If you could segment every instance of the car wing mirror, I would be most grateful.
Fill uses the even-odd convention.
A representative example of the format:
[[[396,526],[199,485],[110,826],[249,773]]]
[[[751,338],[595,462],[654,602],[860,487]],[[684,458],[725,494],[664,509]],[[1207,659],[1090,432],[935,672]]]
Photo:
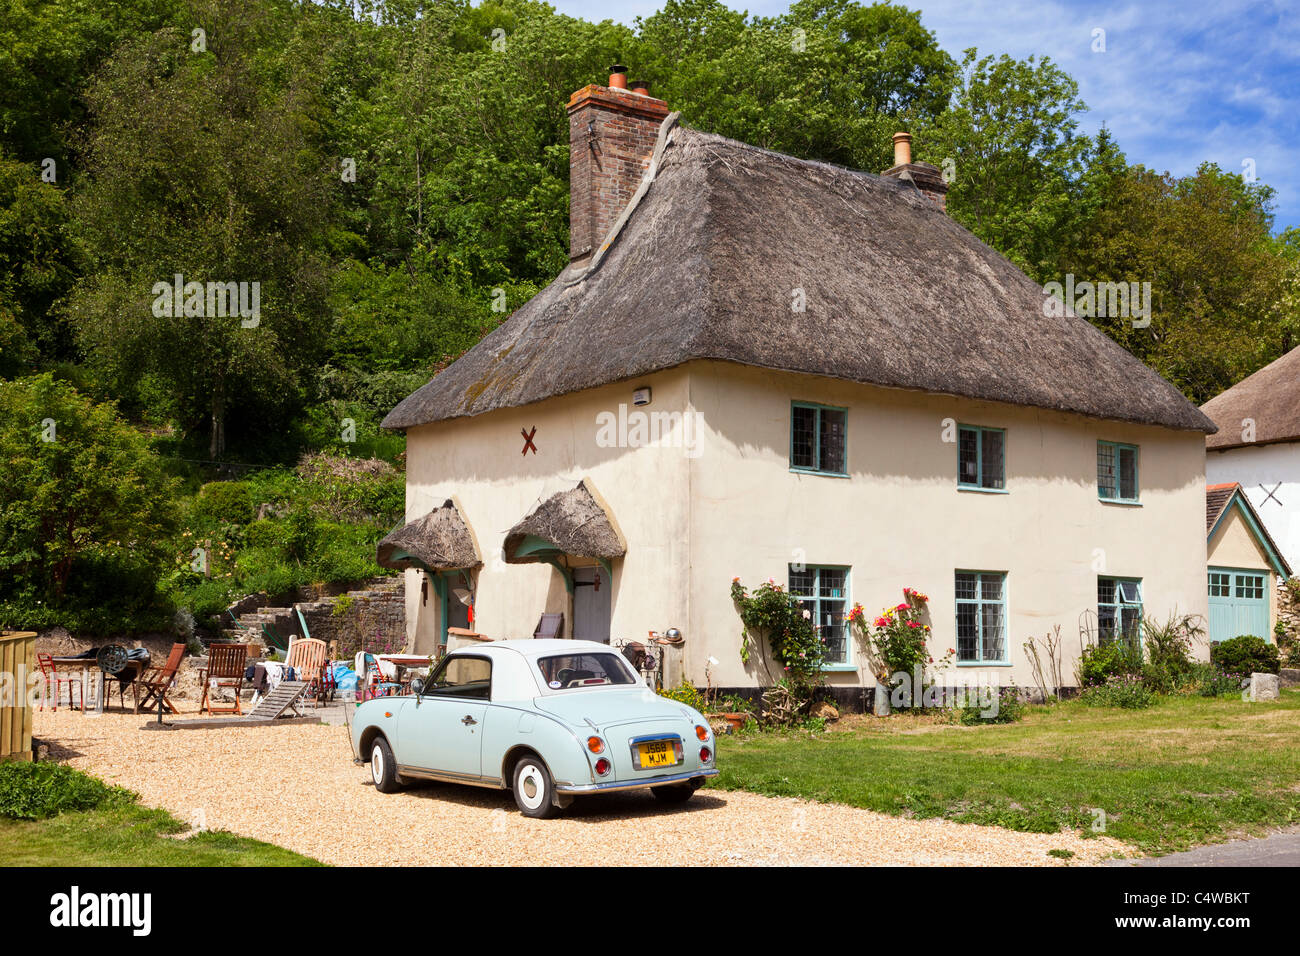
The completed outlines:
[[[418,698],[422,695],[424,688],[424,680],[417,678],[411,681],[411,691]]]

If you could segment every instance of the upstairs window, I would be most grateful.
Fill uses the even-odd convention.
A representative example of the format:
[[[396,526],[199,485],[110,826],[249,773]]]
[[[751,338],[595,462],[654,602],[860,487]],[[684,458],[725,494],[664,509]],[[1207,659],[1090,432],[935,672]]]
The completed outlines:
[[[847,413],[845,409],[798,402],[792,404],[790,467],[796,471],[842,476],[847,475],[846,450],[847,428]]]
[[[1138,465],[1138,446],[1102,441],[1097,443],[1097,471],[1099,498],[1106,501],[1137,502],[1139,498]]]
[[[1004,448],[1005,430],[964,425],[959,427],[958,442],[959,461],[958,474],[958,487],[987,490],[1005,490],[1005,463]]]

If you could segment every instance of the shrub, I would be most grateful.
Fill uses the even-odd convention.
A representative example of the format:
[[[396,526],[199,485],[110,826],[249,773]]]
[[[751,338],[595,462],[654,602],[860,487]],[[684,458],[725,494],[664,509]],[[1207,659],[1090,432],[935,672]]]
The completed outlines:
[[[1275,674],[1279,673],[1281,665],[1277,647],[1268,643],[1259,637],[1251,635],[1242,635],[1211,646],[1211,662],[1226,672],[1243,676],[1256,672]]]
[[[962,725],[1001,724],[1013,723],[1022,720],[1027,707],[1016,686],[1007,686],[1000,689],[995,714],[985,716],[985,709],[976,701],[969,702],[959,711],[958,720]]]
[[[703,714],[708,708],[708,702],[703,692],[687,681],[675,688],[659,690],[659,695],[686,705]]]
[[[1156,694],[1137,677],[1130,674],[1123,674],[1110,677],[1102,684],[1086,688],[1081,695],[1081,701],[1088,706],[1115,707],[1126,709],[1144,709],[1153,705],[1156,700]]]
[[[1198,616],[1171,617],[1162,625],[1151,619],[1144,619],[1142,644],[1146,657],[1142,672],[1144,683],[1157,693],[1168,694],[1181,689],[1190,681],[1193,671],[1191,652],[1193,643],[1203,641],[1205,633]]]
[[[771,579],[749,594],[736,577],[731,584],[731,595],[743,624],[741,648],[741,659],[748,664],[754,647],[762,648],[761,641],[766,638],[775,659],[789,678],[796,683],[815,684],[820,681],[820,671],[823,658],[823,645],[809,614],[782,586]]]
[[[1104,644],[1084,646],[1079,665],[1079,682],[1084,688],[1104,685],[1112,677],[1133,674],[1141,670],[1140,649],[1134,654],[1135,642],[1124,640],[1115,640]]]
[[[130,802],[134,797],[129,791],[115,787],[63,765],[45,762],[0,763],[0,817],[28,820],[44,819],[65,812],[91,810],[102,806]]]
[[[1216,664],[1200,662],[1193,665],[1189,683],[1192,690],[1201,697],[1221,697],[1238,695],[1242,689],[1243,675],[1226,672]]]
[[[196,526],[205,527],[227,524],[247,524],[255,518],[255,512],[250,487],[245,481],[218,481],[203,485],[190,510],[190,519]]]
[[[894,675],[903,674],[913,679],[903,686],[910,688],[911,696],[918,696],[923,688],[910,686],[919,672],[923,683],[933,681],[933,671],[947,667],[955,653],[950,649],[937,664],[927,645],[932,629],[922,621],[929,597],[918,591],[906,586],[903,590],[904,602],[884,609],[868,627],[865,611],[861,604],[855,604],[847,617],[848,624],[864,647],[867,657],[880,685],[894,684]]]

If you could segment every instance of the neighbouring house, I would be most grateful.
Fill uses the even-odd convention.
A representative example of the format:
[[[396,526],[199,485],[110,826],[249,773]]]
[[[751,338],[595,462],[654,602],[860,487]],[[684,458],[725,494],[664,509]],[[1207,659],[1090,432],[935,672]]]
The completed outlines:
[[[1271,642],[1274,638],[1274,626],[1278,620],[1278,585],[1291,576],[1290,568],[1239,483],[1230,482],[1206,486],[1206,503],[1208,607],[1208,637],[1210,641],[1222,641],[1241,635],[1255,635]]]
[[[772,577],[805,602],[827,643],[826,680],[843,700],[861,700],[875,681],[843,618],[855,602],[873,613],[901,601],[904,586],[926,591],[936,653],[953,648],[963,677],[1033,684],[1022,642],[1061,627],[1067,679],[1082,640],[1106,639],[1148,614],[1208,613],[1203,537],[1205,435],[1215,426],[1171,385],[1082,318],[1045,306],[1044,289],[946,215],[940,171],[911,159],[909,135],[895,136],[896,164],[880,176],[793,158],[683,126],[663,101],[629,89],[617,70],[607,86],[586,86],[570,99],[571,265],[475,347],[396,407],[383,424],[407,432],[407,525],[387,540],[389,566],[407,568],[408,630],[413,650],[432,652],[465,627],[500,639],[533,635],[543,614],[562,615],[562,636],[621,643],[677,627],[685,638],[670,678],[740,688],[771,683],[772,675],[739,655],[741,625],[728,591],[736,576],[751,588]]]
[[[1296,348],[1207,402],[1202,408],[1220,430],[1207,438],[1206,475],[1209,483],[1238,482],[1291,567],[1300,566],[1300,348]]]

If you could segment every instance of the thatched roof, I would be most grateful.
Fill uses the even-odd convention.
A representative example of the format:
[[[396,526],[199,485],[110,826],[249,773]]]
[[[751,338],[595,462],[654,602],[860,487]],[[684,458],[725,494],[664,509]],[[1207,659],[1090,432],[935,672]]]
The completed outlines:
[[[1045,408],[1104,418],[1210,432],[1214,426],[1170,384],[1081,317],[1046,317],[1043,289],[905,182],[785,156],[677,125],[660,141],[653,180],[598,263],[583,271],[571,267],[457,361],[397,406],[383,424],[398,429],[522,405],[704,359],[827,376],[850,381]],[[792,311],[796,290],[804,290],[806,310]]]
[[[1248,445],[1300,440],[1300,348],[1296,348],[1249,376],[1203,405],[1202,410],[1221,430],[1207,439],[1208,449],[1225,449]],[[1254,421],[1254,442],[1244,441],[1245,419]]]
[[[421,568],[431,571],[455,569],[475,569],[483,566],[473,535],[455,503],[449,498],[439,507],[415,521],[399,526],[382,539],[377,548],[377,561],[381,566],[394,569]]]
[[[1239,483],[1232,482],[1206,486],[1206,506],[1207,538],[1212,537],[1224,514],[1235,503],[1239,504],[1246,519],[1246,524],[1250,528],[1262,550],[1266,553],[1275,571],[1283,578],[1290,578],[1292,573],[1290,566]]]
[[[520,554],[519,550],[527,538],[534,537],[550,543],[558,553],[606,560],[621,556],[626,552],[626,543],[604,502],[585,480],[573,488],[553,495],[542,502],[507,532],[504,545],[504,558],[507,563],[528,563],[546,559],[536,554]]]

